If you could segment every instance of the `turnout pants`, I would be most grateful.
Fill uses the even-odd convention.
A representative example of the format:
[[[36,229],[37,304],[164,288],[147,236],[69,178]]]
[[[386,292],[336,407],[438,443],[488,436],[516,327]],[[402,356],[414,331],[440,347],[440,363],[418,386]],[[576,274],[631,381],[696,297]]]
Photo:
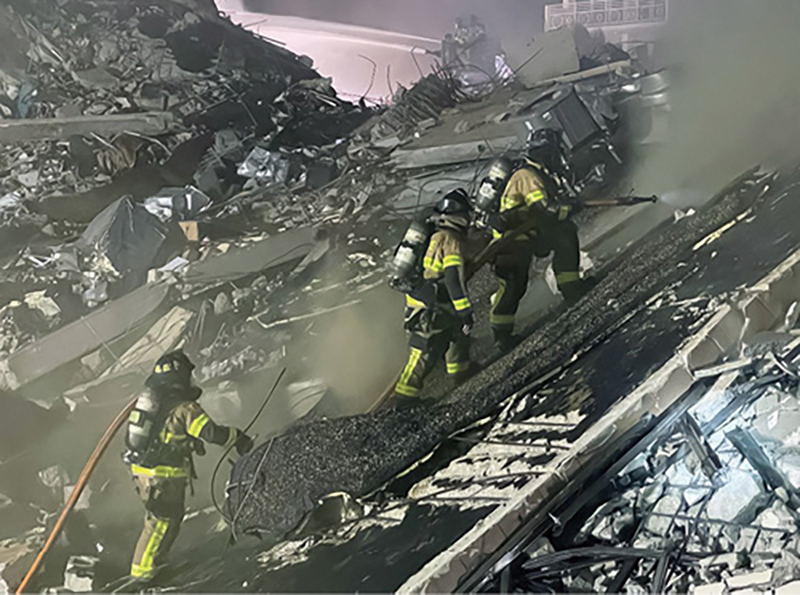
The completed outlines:
[[[144,504],[146,511],[143,530],[136,546],[130,573],[133,578],[149,579],[153,578],[157,567],[164,564],[166,556],[178,536],[185,511],[185,495],[187,484],[187,478],[164,478],[133,475],[137,492]]]
[[[513,333],[515,319],[519,305],[528,288],[529,272],[534,255],[543,258],[553,253],[553,267],[559,289],[562,293],[569,292],[572,284],[577,284],[580,280],[580,249],[577,228],[571,221],[548,220],[536,232],[535,237],[529,241],[521,240],[511,245],[507,250],[498,255],[495,261],[494,270],[500,282],[500,287],[493,297],[490,320],[496,338],[510,338]]]
[[[462,332],[463,323],[456,314],[442,311],[423,310],[409,327],[411,334],[409,342],[409,359],[395,388],[396,395],[407,397],[418,397],[425,379],[433,369],[436,364],[444,358],[448,375],[457,379],[470,369],[470,338]]]

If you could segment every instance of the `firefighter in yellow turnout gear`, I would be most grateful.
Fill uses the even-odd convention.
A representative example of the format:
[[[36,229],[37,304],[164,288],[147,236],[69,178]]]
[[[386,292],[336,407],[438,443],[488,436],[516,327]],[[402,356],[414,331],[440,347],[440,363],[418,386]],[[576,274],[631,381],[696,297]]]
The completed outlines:
[[[161,357],[156,364],[153,373],[145,383],[149,392],[138,399],[136,407],[130,415],[126,440],[128,450],[124,458],[130,466],[137,492],[144,504],[146,512],[143,530],[136,546],[130,573],[132,578],[145,582],[153,579],[157,569],[164,564],[166,555],[178,537],[185,510],[185,491],[193,477],[193,454],[205,455],[204,441],[225,447],[235,445],[240,455],[250,450],[253,444],[251,439],[238,429],[216,425],[197,402],[202,390],[192,385],[191,377],[194,366],[181,350]]]
[[[469,334],[473,325],[473,309],[466,290],[464,267],[464,247],[471,218],[471,207],[466,193],[459,189],[448,194],[435,208],[439,215],[436,232],[432,235],[423,262],[423,286],[406,296],[406,328],[411,334],[409,359],[395,388],[395,403],[400,409],[416,404],[425,378],[439,361],[444,357],[448,374],[458,383],[464,380],[471,371]]]
[[[493,297],[490,318],[497,348],[502,351],[508,351],[514,344],[513,335],[516,315],[521,301],[527,291],[529,280],[529,271],[534,256],[542,258],[553,252],[553,266],[559,290],[567,302],[576,301],[588,288],[580,277],[580,248],[576,224],[569,220],[570,208],[558,202],[559,195],[562,191],[560,179],[555,174],[562,159],[560,133],[547,129],[535,132],[529,141],[525,165],[511,176],[501,200],[500,213],[491,221],[495,240],[531,221],[534,228],[510,242],[496,257],[494,269],[501,285]]]

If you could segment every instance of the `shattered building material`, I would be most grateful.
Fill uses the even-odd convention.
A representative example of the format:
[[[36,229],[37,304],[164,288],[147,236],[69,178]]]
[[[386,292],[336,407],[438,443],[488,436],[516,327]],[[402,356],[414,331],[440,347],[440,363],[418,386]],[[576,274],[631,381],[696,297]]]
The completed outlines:
[[[260,147],[255,147],[240,166],[237,171],[238,175],[255,180],[260,184],[266,185],[281,184],[285,183],[288,179],[290,164],[288,159],[283,155],[276,153],[272,153]]]
[[[67,563],[64,579],[64,588],[73,593],[90,592],[96,592],[99,586],[95,582],[96,570],[96,566],[99,561],[99,558],[88,556],[71,556]]]
[[[91,116],[78,116],[70,118],[56,118],[25,120],[0,120],[0,144],[26,143],[45,140],[66,140],[75,136],[90,136],[98,133],[108,137],[129,133],[152,136],[158,136],[174,130],[177,126],[173,115],[168,112],[146,112],[138,114],[118,114]]]
[[[181,347],[181,341],[185,330],[194,316],[193,312],[180,307],[176,306],[165,316],[156,322],[139,341],[117,359],[114,364],[101,375],[101,379],[132,371],[138,371],[142,376],[146,376],[158,358],[163,355]]]
[[[14,16],[35,24],[34,53],[33,71],[41,89],[56,88],[62,96],[53,98],[27,91],[18,98],[33,118],[113,117],[128,112],[166,111],[175,127],[155,138],[93,136],[13,147],[8,163],[24,167],[10,183],[21,185],[20,197],[56,221],[57,233],[69,238],[114,200],[136,213],[148,208],[165,221],[180,220],[195,249],[151,275],[152,284],[118,299],[113,284],[98,271],[84,295],[91,305],[111,299],[105,307],[37,343],[27,355],[48,362],[43,369],[9,357],[8,375],[27,397],[36,381],[58,380],[66,367],[71,385],[101,376],[98,386],[81,385],[76,393],[108,390],[116,380],[150,367],[154,353],[188,343],[199,352],[198,380],[213,383],[208,398],[237,413],[246,405],[241,385],[283,360],[296,328],[311,337],[319,330],[318,316],[363,304],[352,296],[353,288],[376,283],[395,216],[393,201],[405,175],[395,174],[383,158],[409,137],[433,133],[465,96],[452,79],[438,72],[397,95],[394,105],[370,122],[376,111],[340,100],[331,86],[296,57],[274,44],[257,41],[217,17],[212,2],[168,1],[156,5],[123,7],[101,1],[89,14],[75,2],[60,3],[47,15],[37,0]],[[424,453],[466,420],[497,405],[477,402],[473,408],[456,404],[432,428],[426,419],[399,418],[403,437],[372,434],[398,420],[385,412],[363,420],[294,427],[289,432],[303,448],[276,438],[275,452],[305,457],[304,451],[338,453],[347,464],[352,435],[359,446],[383,446],[397,455],[367,466],[362,480],[355,480],[354,496],[391,478],[391,473]],[[451,496],[468,499],[472,511],[507,498],[512,489],[531,481],[531,466],[518,460],[507,471],[481,475],[478,485]],[[293,415],[308,424],[315,419],[337,416],[335,391],[323,381],[297,381],[290,386],[286,399]],[[286,501],[307,508],[317,502],[345,501],[336,521],[355,521],[369,510],[351,497],[320,493],[313,473],[306,484]],[[344,265],[336,273],[345,277],[342,304],[329,308],[307,307],[335,284],[319,277],[322,258]],[[458,163],[489,155],[479,137],[487,130],[468,121],[454,125],[465,142],[475,141],[465,151],[446,155],[446,162]],[[569,442],[559,439],[525,442],[528,458],[550,459]],[[599,537],[629,531],[635,521],[632,509],[618,509],[610,523],[596,529]],[[591,587],[608,583],[611,577],[607,563],[570,579]],[[510,106],[498,101],[485,121],[500,128],[519,107],[517,95]],[[427,514],[425,505],[387,513],[390,519],[418,520]],[[94,337],[84,337],[81,330],[93,315],[114,310],[121,323],[103,319],[90,322]],[[81,369],[53,350],[74,340]],[[421,498],[429,498],[438,486],[431,482],[413,490]],[[169,284],[177,287],[174,295],[143,303]],[[200,197],[200,208],[176,204],[175,197]],[[23,164],[46,158],[49,167],[41,172]],[[249,509],[233,525],[249,523],[258,514]],[[297,510],[290,510],[276,533],[290,525]],[[558,420],[577,433],[582,420]],[[340,490],[335,473],[322,489]],[[308,430],[323,429],[307,445],[303,440]],[[497,442],[513,442],[518,436],[492,435]],[[502,373],[520,373],[520,359]],[[507,149],[492,137],[489,151]],[[145,269],[166,263],[164,259],[149,259]],[[449,548],[449,531],[437,547]],[[428,167],[425,156],[412,167]],[[426,445],[413,444],[419,431]],[[70,402],[80,408],[90,397]],[[486,444],[519,450],[519,445]],[[129,270],[117,262],[116,273]],[[516,387],[531,379],[516,378]],[[268,501],[271,479],[264,486]],[[504,461],[496,449],[493,461]],[[353,140],[351,131],[363,125]]]
[[[528,87],[549,79],[576,72],[580,69],[580,61],[575,39],[575,32],[572,28],[564,27],[538,36],[528,47],[528,56],[519,63],[511,62],[511,66],[518,81]]]
[[[727,466],[725,481],[713,483],[699,475],[700,465],[694,449],[682,449],[669,445],[687,428],[679,419],[666,417],[666,432],[654,433],[646,446],[645,476],[633,477],[627,467],[611,481],[626,488],[625,495],[602,504],[609,492],[585,501],[581,506],[597,511],[588,521],[576,520],[585,525],[578,533],[568,528],[558,528],[559,543],[568,548],[581,545],[589,531],[608,507],[637,506],[629,494],[639,492],[639,500],[653,486],[665,482],[678,498],[667,506],[668,495],[636,511],[643,517],[642,532],[591,532],[595,538],[607,543],[646,543],[655,548],[669,548],[678,554],[668,557],[665,575],[659,566],[637,563],[633,568],[618,564],[607,570],[623,578],[614,584],[616,593],[631,581],[645,592],[663,592],[661,580],[679,579],[673,587],[682,592],[693,588],[695,592],[720,593],[749,589],[770,591],[796,579],[800,572],[795,551],[799,530],[792,488],[787,488],[772,464],[781,448],[772,441],[768,447],[760,446],[746,430],[755,420],[746,410],[771,410],[780,399],[776,395],[793,393],[797,388],[797,378],[790,372],[768,375],[774,369],[774,358],[792,338],[785,334],[783,340],[771,340],[756,358],[758,366],[731,385],[731,393],[740,389],[752,394],[751,402],[733,399],[736,407],[706,426],[709,436],[707,445]],[[547,580],[542,588],[560,591],[573,580],[564,568]],[[506,580],[510,588],[529,585],[538,575],[511,570],[512,576]],[[775,292],[768,297],[775,306],[778,294],[783,295],[781,310],[788,307],[782,281],[773,281]],[[703,408],[705,398],[717,398],[701,386],[694,408]],[[784,275],[793,276],[798,257],[796,253],[782,269]],[[595,586],[603,575],[594,567],[584,579]],[[699,561],[700,573],[691,555],[711,551],[720,553]],[[753,391],[753,378],[764,380],[768,389]],[[610,477],[605,475],[595,484],[603,494]],[[658,464],[660,451],[667,451],[666,468]],[[573,518],[573,513],[562,510],[561,520]],[[690,500],[688,494],[699,491],[699,498]],[[526,562],[524,567],[528,572],[533,565]],[[780,323],[779,316],[771,324]],[[759,480],[756,469],[765,482]]]
[[[190,221],[195,219],[211,206],[212,200],[201,191],[194,187],[190,186],[182,188],[166,188],[157,194],[144,200],[144,208],[156,216],[162,221],[166,222],[172,219],[183,221]]]
[[[282,232],[277,235],[263,239],[241,248],[231,248],[225,253],[188,266],[184,278],[187,283],[209,287],[242,278],[271,268],[275,268],[293,261],[300,261],[312,251],[316,243],[316,232],[313,228],[301,227]]]
[[[105,346],[129,332],[161,306],[170,290],[166,284],[146,285],[37,341],[7,357],[0,365],[2,372],[1,382],[5,390],[18,390],[61,367]],[[69,345],[71,349],[65,350],[64,345]]]
[[[423,78],[408,90],[401,87],[391,107],[379,117],[377,123],[371,126],[372,140],[377,140],[395,137],[402,139],[415,132],[420,124],[432,118],[435,122],[444,110],[455,106],[459,98],[457,85],[454,79],[445,72],[436,72]]]

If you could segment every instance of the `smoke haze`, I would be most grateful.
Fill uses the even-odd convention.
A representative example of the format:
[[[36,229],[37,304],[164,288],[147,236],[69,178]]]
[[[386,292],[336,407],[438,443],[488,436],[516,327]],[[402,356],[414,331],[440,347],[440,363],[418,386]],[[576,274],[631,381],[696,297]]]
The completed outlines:
[[[741,172],[756,165],[779,165],[796,156],[796,137],[800,129],[800,112],[797,107],[800,66],[797,59],[800,47],[797,25],[800,20],[800,3],[795,0],[773,0],[762,2],[743,0],[675,0],[665,46],[667,63],[673,65],[677,80],[673,90],[673,112],[670,119],[669,142],[649,156],[638,173],[637,190],[660,193],[686,187],[695,188],[710,192],[718,189]]]

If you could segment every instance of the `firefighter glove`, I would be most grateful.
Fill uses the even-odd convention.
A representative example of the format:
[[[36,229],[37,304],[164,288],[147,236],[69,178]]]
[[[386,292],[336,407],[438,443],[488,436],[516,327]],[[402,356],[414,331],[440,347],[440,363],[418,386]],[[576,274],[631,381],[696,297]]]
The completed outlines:
[[[500,233],[505,233],[508,229],[507,219],[502,213],[496,213],[489,216],[488,222],[490,228]]]
[[[474,319],[473,315],[470,311],[467,315],[462,317],[462,334],[469,336],[474,328]]]
[[[251,451],[253,447],[254,443],[252,439],[248,436],[242,432],[239,432],[239,436],[237,440],[236,445],[237,453],[241,456]]]
[[[191,445],[194,453],[198,456],[205,456],[206,452],[205,444],[200,440],[193,440]]]

